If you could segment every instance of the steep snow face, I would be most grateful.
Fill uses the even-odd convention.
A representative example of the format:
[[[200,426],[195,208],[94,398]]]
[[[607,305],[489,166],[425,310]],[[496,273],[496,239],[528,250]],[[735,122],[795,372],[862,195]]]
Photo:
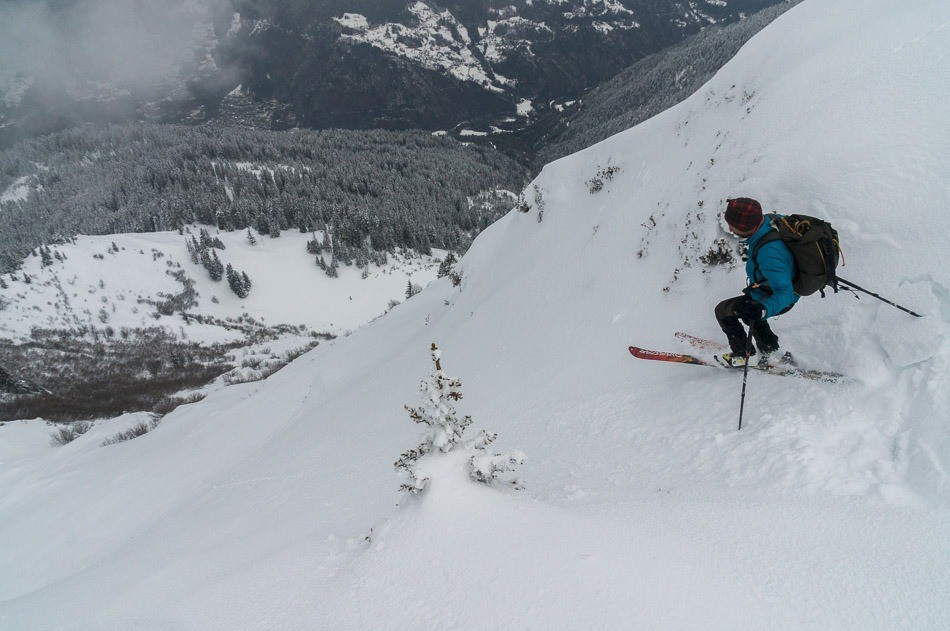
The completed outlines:
[[[31,458],[0,469],[0,620],[12,627],[273,628],[942,628],[950,625],[945,599],[950,585],[950,387],[950,278],[946,248],[950,145],[946,136],[950,5],[941,1],[811,0],[797,6],[756,36],[716,77],[683,104],[590,149],[549,165],[524,195],[527,212],[514,211],[483,233],[460,263],[461,287],[442,279],[371,325],[303,356],[264,382],[225,389],[173,413],[144,437],[109,447],[41,448],[25,427],[13,425]],[[848,260],[840,275],[925,314],[917,320],[867,296],[809,297],[772,323],[782,342],[805,365],[845,372],[850,382],[830,384],[755,374],[749,376],[744,430],[736,432],[740,379],[732,372],[635,360],[625,352],[629,343],[677,351],[674,331],[719,337],[711,310],[744,286],[741,264],[706,267],[701,259],[724,233],[718,212],[727,196],[756,196],[767,209],[822,215],[837,225]],[[524,491],[480,488],[467,480],[453,451],[429,463],[430,483],[421,497],[400,496],[391,463],[419,440],[404,410],[428,369],[428,347],[437,341],[445,370],[463,381],[459,411],[475,418],[471,429],[498,432],[497,448],[525,451]]]
[[[948,436],[940,429],[950,414],[947,367],[950,270],[942,236],[950,226],[947,213],[950,148],[944,126],[950,115],[944,96],[950,73],[928,59],[946,56],[949,35],[935,2],[908,9],[861,8],[845,3],[829,9],[812,6],[793,10],[776,27],[753,39],[727,67],[685,103],[579,154],[548,165],[526,195],[539,200],[528,214],[512,213],[477,242],[463,262],[467,281],[459,301],[467,314],[476,305],[488,332],[518,303],[529,304],[539,325],[513,336],[505,351],[539,366],[564,363],[565,355],[580,365],[600,364],[636,382],[675,370],[683,380],[693,377],[681,367],[631,366],[621,352],[628,342],[669,348],[676,328],[722,339],[711,313],[718,300],[738,294],[744,281],[741,263],[726,268],[705,266],[701,260],[718,238],[727,238],[719,214],[727,197],[753,196],[769,210],[826,216],[839,230],[847,262],[840,275],[927,315],[917,320],[866,295],[804,298],[793,311],[772,321],[785,347],[810,366],[841,370],[863,384],[826,393],[768,381],[755,413],[765,415],[756,451],[769,465],[739,463],[750,444],[736,445],[736,474],[753,484],[767,481],[838,493],[869,493],[900,502],[919,492],[944,506],[950,502]],[[708,419],[709,396],[732,402],[732,393],[683,392],[677,387],[649,405],[652,414],[680,414],[695,400],[697,419]],[[598,194],[585,184],[610,165],[620,171]],[[855,33],[842,26],[855,9]],[[510,270],[500,283],[497,269]],[[490,348],[477,361],[489,362]]]

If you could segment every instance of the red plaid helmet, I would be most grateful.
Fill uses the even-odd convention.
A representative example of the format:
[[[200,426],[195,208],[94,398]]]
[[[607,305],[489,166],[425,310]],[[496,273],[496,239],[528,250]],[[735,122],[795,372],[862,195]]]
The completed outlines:
[[[727,223],[737,232],[746,233],[758,228],[763,218],[763,212],[760,204],[756,200],[749,198],[737,198],[727,200],[727,206],[724,217]]]

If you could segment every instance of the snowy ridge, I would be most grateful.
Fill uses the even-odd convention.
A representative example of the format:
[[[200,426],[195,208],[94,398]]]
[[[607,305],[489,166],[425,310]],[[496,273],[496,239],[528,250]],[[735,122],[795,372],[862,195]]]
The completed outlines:
[[[880,0],[805,1],[754,37],[720,73],[689,100],[627,132],[547,166],[524,196],[528,212],[514,211],[482,233],[459,265],[461,287],[443,279],[356,334],[319,347],[265,381],[224,389],[168,415],[159,427],[139,439],[100,449],[43,452],[0,469],[0,621],[11,627],[267,628],[935,629],[949,627],[950,531],[950,273],[945,246],[950,153],[946,138],[950,5],[938,0],[901,4]],[[744,285],[740,266],[705,267],[699,259],[724,233],[717,214],[727,196],[756,196],[766,208],[826,216],[838,227],[849,263],[840,274],[924,313],[918,320],[867,297],[807,298],[773,324],[784,345],[809,366],[841,370],[857,380],[849,386],[750,375],[745,428],[735,431],[740,381],[730,372],[634,360],[625,351],[629,343],[674,350],[676,330],[716,337],[712,308]],[[523,450],[525,491],[473,485],[451,453],[430,463],[428,490],[419,496],[400,495],[391,462],[418,442],[418,429],[403,412],[427,372],[431,342],[438,342],[446,372],[462,379],[460,411],[498,434],[497,448]],[[608,167],[620,169],[595,193],[589,182]],[[32,430],[13,424],[21,441]]]

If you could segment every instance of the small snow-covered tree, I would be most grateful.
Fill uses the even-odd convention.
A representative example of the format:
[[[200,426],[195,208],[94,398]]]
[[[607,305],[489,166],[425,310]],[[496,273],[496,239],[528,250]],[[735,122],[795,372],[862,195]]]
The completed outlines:
[[[422,404],[417,407],[404,406],[412,420],[428,427],[418,446],[403,453],[394,464],[395,468],[407,476],[407,481],[401,485],[400,490],[415,492],[423,491],[430,479],[418,465],[421,458],[451,451],[459,446],[468,451],[469,475],[473,480],[486,483],[493,481],[499,473],[512,470],[515,465],[524,463],[524,454],[519,451],[513,451],[508,454],[494,454],[486,448],[497,436],[483,430],[472,440],[462,443],[462,434],[472,422],[471,416],[460,417],[453,404],[463,398],[460,379],[445,375],[441,362],[442,352],[433,342],[430,349],[434,369],[429,377],[420,384]]]
[[[445,258],[440,265],[437,273],[437,277],[440,278],[447,276],[453,271],[453,266],[458,260],[453,252],[448,252]]]
[[[249,226],[247,229],[246,237],[249,244],[253,246],[257,244],[257,240],[250,228]]]
[[[411,279],[407,280],[406,296],[406,300],[423,291],[421,285],[415,284],[411,282]]]

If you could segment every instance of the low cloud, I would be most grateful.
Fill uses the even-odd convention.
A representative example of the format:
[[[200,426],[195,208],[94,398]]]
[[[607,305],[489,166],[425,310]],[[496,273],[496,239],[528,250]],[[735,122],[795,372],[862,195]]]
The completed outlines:
[[[210,22],[210,0],[3,0],[0,4],[0,94],[8,93],[34,81],[69,91],[104,84],[113,84],[132,89],[146,88],[179,69],[181,64],[194,59],[196,43],[207,39]]]

